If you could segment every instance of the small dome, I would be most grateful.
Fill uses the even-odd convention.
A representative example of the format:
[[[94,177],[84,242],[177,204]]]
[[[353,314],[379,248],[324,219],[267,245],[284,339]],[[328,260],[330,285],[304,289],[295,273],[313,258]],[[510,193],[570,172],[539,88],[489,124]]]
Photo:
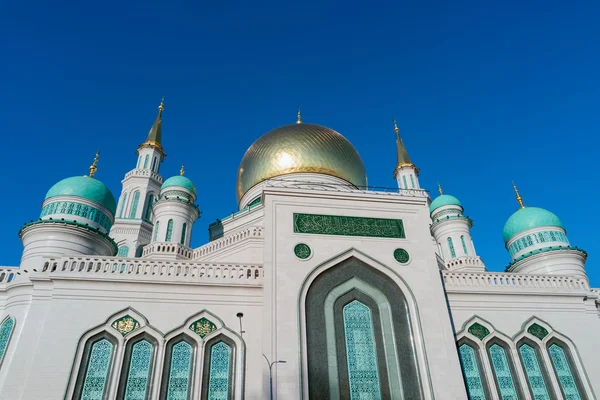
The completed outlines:
[[[518,234],[531,229],[548,226],[564,228],[561,222],[557,216],[551,212],[541,208],[533,207],[524,207],[516,211],[507,221],[503,230],[503,238],[505,243]]]
[[[191,191],[195,196],[196,192],[196,188],[192,181],[188,178],[184,176],[178,175],[169,178],[165,180],[161,187],[161,191],[168,187],[174,187],[176,186],[183,187]]]
[[[252,144],[243,157],[238,171],[237,182],[237,196],[238,202],[248,190],[258,183],[278,176],[295,173],[315,173],[329,175],[340,178],[358,187],[363,187],[367,185],[366,170],[358,152],[348,140],[339,133],[329,128],[316,124],[300,123],[287,125],[271,130],[262,136]]]
[[[462,207],[462,205],[460,201],[455,197],[451,195],[443,194],[434,199],[430,205],[430,213],[433,213],[437,208],[448,205],[456,205]]]
[[[99,204],[108,209],[114,217],[117,208],[115,198],[107,186],[97,179],[87,176],[76,176],[61,180],[49,189],[46,195],[45,199],[57,196],[71,196],[80,197]]]

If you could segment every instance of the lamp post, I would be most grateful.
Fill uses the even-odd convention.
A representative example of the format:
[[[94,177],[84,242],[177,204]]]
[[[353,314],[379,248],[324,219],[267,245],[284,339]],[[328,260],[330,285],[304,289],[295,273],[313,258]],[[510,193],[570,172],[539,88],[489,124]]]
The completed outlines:
[[[268,358],[263,354],[263,356],[265,359],[269,367],[269,371],[270,377],[269,375],[270,395],[270,400],[273,400],[273,394],[272,375],[272,367],[274,364],[281,363],[286,363],[286,361],[284,360],[278,360],[271,362],[270,362]]]

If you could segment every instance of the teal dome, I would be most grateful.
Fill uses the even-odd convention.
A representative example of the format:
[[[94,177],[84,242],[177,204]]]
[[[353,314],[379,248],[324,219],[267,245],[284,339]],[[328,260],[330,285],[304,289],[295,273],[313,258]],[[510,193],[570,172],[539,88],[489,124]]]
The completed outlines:
[[[462,207],[462,205],[460,201],[455,197],[450,195],[443,194],[434,199],[430,205],[430,213],[433,213],[433,211],[440,207],[448,205],[456,205]]]
[[[107,186],[97,179],[87,176],[76,176],[61,180],[49,189],[46,195],[45,199],[57,196],[71,196],[80,197],[97,203],[108,209],[114,217],[117,208],[115,198]]]
[[[558,217],[554,214],[544,209],[535,207],[524,207],[516,211],[507,221],[503,230],[503,238],[505,243],[518,234],[531,229],[548,226],[564,228]]]
[[[196,192],[196,188],[192,181],[188,177],[177,175],[179,176],[174,176],[169,178],[162,183],[161,190],[162,190],[168,187],[172,187],[176,186],[183,187],[191,191],[195,196]]]

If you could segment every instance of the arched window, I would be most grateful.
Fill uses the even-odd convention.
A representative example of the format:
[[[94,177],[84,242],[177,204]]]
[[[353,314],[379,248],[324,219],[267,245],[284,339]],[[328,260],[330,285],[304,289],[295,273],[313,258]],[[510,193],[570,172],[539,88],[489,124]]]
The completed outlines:
[[[157,236],[159,231],[160,223],[160,221],[156,221],[156,223],[154,227],[154,232],[153,241],[155,242],[157,240]]]
[[[233,384],[234,370],[234,363],[235,343],[223,334],[210,340],[207,344],[204,351],[204,364],[202,380],[203,384],[201,398],[203,400],[227,400],[233,398],[234,388]]]
[[[15,323],[14,317],[7,317],[0,326],[0,364],[4,357],[10,338],[12,334]]]
[[[137,165],[136,163],[136,168],[139,168],[140,166],[141,161],[142,157],[141,154],[138,158]]]
[[[460,235],[462,236],[460,237],[463,249],[465,255],[468,256],[468,252],[465,240],[464,235]]]
[[[152,208],[154,201],[154,197],[152,193],[150,193],[147,199],[145,212],[143,218],[145,221],[150,222],[151,220],[152,212]]]
[[[185,222],[182,227],[182,230],[180,242],[181,245],[185,245],[186,232],[187,228],[187,224]]]
[[[415,186],[414,176],[411,173],[410,177],[411,183],[411,188],[413,188],[414,190]]]
[[[514,374],[506,351],[504,347],[497,343],[495,343],[488,347],[488,350],[497,388],[498,391],[502,400],[516,400],[521,397],[518,394],[517,389],[513,377]]]
[[[548,352],[562,392],[565,398],[571,400],[578,400],[584,398],[581,396],[582,390],[578,378],[574,370],[571,356],[569,350],[565,351],[565,347],[562,343],[560,344],[556,341],[550,341],[551,344],[548,347]]]
[[[542,367],[540,361],[539,354],[533,344],[524,343],[519,346],[519,352],[523,368],[525,371],[530,392],[532,396],[535,400],[551,400],[551,399]]]
[[[146,155],[144,161],[144,163],[143,168],[146,169],[148,167],[149,155]]]
[[[119,213],[119,217],[120,219],[123,215],[124,210],[126,206],[127,198],[127,193],[124,193],[122,197],[122,201]]]
[[[135,257],[141,257],[143,253],[144,245],[139,245],[141,246],[138,246],[136,250]]]
[[[172,239],[173,223],[173,219],[170,219],[168,222],[165,238],[165,240],[166,242],[170,242]]]
[[[406,181],[406,176],[404,176],[402,177],[403,181],[404,189],[408,189],[407,180]]]
[[[75,389],[74,399],[81,400],[104,399],[108,390],[108,378],[113,363],[114,353],[116,346],[115,340],[106,333],[102,333],[89,339],[85,346]]]
[[[117,256],[121,257],[125,257],[128,255],[129,251],[129,247],[125,245],[118,247],[118,251]]]
[[[448,245],[451,257],[451,258],[455,258],[456,256],[455,247],[454,249],[453,241],[451,237],[448,237],[447,240]]]
[[[138,191],[137,190],[134,194],[132,202],[131,211],[130,209],[129,217],[130,219],[134,219],[136,216],[138,203],[139,203],[140,192]]]
[[[459,355],[461,366],[467,389],[469,400],[486,400],[486,395],[483,382],[479,360],[475,348],[465,342],[459,346]]]
[[[152,167],[152,171],[156,171],[155,170],[157,159],[156,157],[153,158]]]
[[[193,362],[194,346],[192,341],[186,337],[181,335],[176,338],[171,340],[167,346],[165,360],[163,376],[162,393],[161,398],[168,400],[184,400],[188,399],[191,387],[193,372]]]
[[[153,359],[155,348],[154,339],[142,334],[139,338],[135,338],[129,341],[126,347],[123,364],[119,389],[117,398],[125,400],[147,400],[151,384],[151,373],[153,369]]]

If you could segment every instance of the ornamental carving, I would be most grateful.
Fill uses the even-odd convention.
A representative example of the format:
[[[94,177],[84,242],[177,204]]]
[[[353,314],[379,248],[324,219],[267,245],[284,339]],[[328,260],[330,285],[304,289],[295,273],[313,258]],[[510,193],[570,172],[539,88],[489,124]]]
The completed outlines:
[[[137,320],[127,314],[126,316],[120,318],[113,322],[111,326],[124,336],[140,328],[140,324]]]
[[[542,340],[547,336],[549,332],[543,327],[537,324],[538,323],[533,323],[527,330],[527,332],[541,340]]]
[[[481,340],[491,333],[490,332],[485,326],[484,326],[478,323],[475,323],[468,328],[468,332],[470,333]]]
[[[395,259],[400,263],[404,264],[408,262],[410,257],[408,253],[405,249],[399,248],[395,250],[393,254]]]
[[[311,254],[311,250],[309,246],[303,243],[298,243],[294,248],[294,254],[300,259],[304,260],[309,258]]]
[[[402,220],[394,219],[373,218],[341,216],[310,214],[300,214],[294,213],[293,217],[294,233],[352,236],[379,237],[384,238],[405,238],[405,233]]]
[[[213,332],[217,329],[216,325],[206,318],[202,318],[190,324],[189,329],[196,333],[202,338]]]

